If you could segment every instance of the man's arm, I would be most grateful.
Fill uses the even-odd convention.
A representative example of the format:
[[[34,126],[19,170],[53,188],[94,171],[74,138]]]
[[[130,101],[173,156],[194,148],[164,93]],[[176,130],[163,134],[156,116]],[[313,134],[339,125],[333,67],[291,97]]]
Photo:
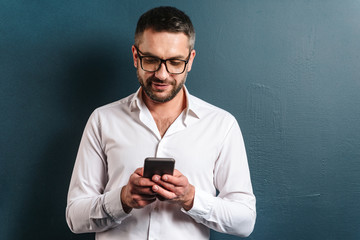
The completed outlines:
[[[218,196],[214,197],[198,188],[196,190],[193,208],[187,213],[196,220],[217,231],[244,237],[250,235],[254,228],[256,217],[256,200],[253,192],[248,164],[245,147],[240,129],[235,119],[229,130],[223,142],[214,170],[214,183],[219,192]]]
[[[78,152],[72,176],[68,193],[68,198],[66,212],[66,219],[69,227],[74,233],[95,232],[100,232],[108,229],[121,222],[127,215],[122,208],[120,197],[121,187],[110,192],[104,193],[104,190],[107,183],[107,171],[106,156],[103,151],[101,129],[98,117],[96,110],[90,117],[84,131]]]
[[[71,230],[76,233],[93,232],[101,232],[120,224],[125,218],[129,217],[132,208],[141,208],[151,203],[156,200],[155,194],[150,188],[155,184],[149,179],[142,177],[143,168],[136,169],[130,176],[127,184],[105,193],[104,191],[108,181],[107,161],[102,140],[106,136],[102,136],[101,124],[96,110],[90,117],[83,134],[73,172],[68,194],[68,201],[66,211],[66,216],[67,222]]]
[[[187,178],[177,171],[173,176],[164,175],[161,179],[158,175],[152,178],[158,185],[153,186],[153,190],[167,199],[175,202],[183,207],[185,213],[192,217],[196,221],[205,225],[214,230],[225,233],[246,237],[251,233],[254,227],[256,217],[255,200],[252,189],[245,149],[240,129],[235,121],[228,133],[223,143],[219,157],[214,170],[214,180],[216,187],[219,191],[219,195],[216,197],[209,193],[201,190],[201,187],[195,187],[188,183]]]

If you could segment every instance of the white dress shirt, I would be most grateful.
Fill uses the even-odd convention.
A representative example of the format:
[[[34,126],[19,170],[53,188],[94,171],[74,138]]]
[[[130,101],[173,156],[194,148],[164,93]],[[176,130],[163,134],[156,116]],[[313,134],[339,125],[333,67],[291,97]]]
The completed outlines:
[[[252,231],[256,220],[255,198],[253,194],[245,148],[241,132],[236,120],[232,115],[189,94],[185,87],[187,107],[168,129],[162,139],[151,114],[141,98],[141,89],[128,97],[96,109],[91,115],[85,128],[78,152],[69,189],[66,216],[69,227],[74,233],[96,232],[96,240],[132,239],[197,239],[209,239],[209,228],[230,234],[247,237]],[[130,176],[137,168],[142,167],[145,157],[170,157],[176,159],[175,168],[188,178],[190,184],[195,185],[195,196],[192,210],[186,211],[176,204],[158,200],[142,209],[133,209],[128,215],[123,211],[120,196],[121,188],[127,184]]]

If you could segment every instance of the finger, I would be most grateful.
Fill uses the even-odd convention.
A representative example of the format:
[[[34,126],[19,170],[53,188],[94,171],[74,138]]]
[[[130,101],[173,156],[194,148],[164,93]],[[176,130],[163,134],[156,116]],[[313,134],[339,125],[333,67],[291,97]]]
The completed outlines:
[[[137,168],[134,173],[135,173],[140,176],[143,176],[143,167],[139,168]]]
[[[169,183],[176,186],[183,187],[181,186],[186,186],[188,183],[188,181],[186,177],[182,175],[178,175],[174,176],[165,174],[165,175],[162,176],[161,179],[163,182]]]
[[[163,181],[160,179],[156,181],[156,184],[169,191],[174,192],[175,192],[176,188],[176,186],[170,183]]]
[[[181,172],[176,169],[174,169],[173,176],[178,177],[183,175]]]
[[[151,187],[133,187],[131,190],[131,194],[143,195],[147,195],[151,196],[155,195],[155,194],[152,189]]]
[[[135,174],[132,174],[131,178],[130,176],[130,182],[135,185],[141,187],[150,187],[154,185],[154,182],[147,178],[144,178],[139,176]]]
[[[150,199],[142,198],[134,199],[134,206],[132,207],[136,208],[140,208],[144,207],[149,204],[150,204],[155,201],[156,201],[156,197],[152,198],[148,198]]]
[[[149,201],[156,200],[156,194],[154,193],[152,194],[143,194],[137,195],[140,197],[138,198],[144,201]]]
[[[164,197],[166,199],[171,200],[177,197],[176,194],[165,189],[158,185],[154,185],[152,188],[152,190],[162,197]]]

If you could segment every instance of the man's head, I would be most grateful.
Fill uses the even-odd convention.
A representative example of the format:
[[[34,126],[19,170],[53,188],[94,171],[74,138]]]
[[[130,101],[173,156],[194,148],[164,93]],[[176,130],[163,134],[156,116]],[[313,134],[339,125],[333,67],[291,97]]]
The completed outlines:
[[[195,41],[195,31],[191,21],[189,17],[183,12],[173,7],[159,7],[150,10],[146,12],[139,18],[136,29],[135,34],[135,45],[139,46],[142,40],[142,36],[145,30],[152,29],[157,32],[161,32],[184,33],[189,39],[189,48],[190,50],[194,49]]]
[[[177,96],[181,97],[182,88],[186,80],[187,74],[191,69],[195,54],[194,46],[195,38],[195,33],[190,19],[181,11],[171,7],[160,7],[148,11],[139,18],[135,36],[135,44],[132,48],[134,65],[137,69],[137,73],[138,79],[143,91],[149,99],[155,102],[168,102]]]

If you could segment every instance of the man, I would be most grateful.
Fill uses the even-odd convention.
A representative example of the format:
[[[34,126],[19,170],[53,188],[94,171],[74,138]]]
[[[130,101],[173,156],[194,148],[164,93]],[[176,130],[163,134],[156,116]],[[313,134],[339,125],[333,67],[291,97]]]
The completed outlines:
[[[195,57],[195,32],[189,17],[179,10],[171,7],[160,7],[151,10],[142,15],[138,22],[135,37],[135,44],[132,48],[134,64],[141,87],[137,92],[117,102],[101,107],[93,112],[85,128],[77,157],[69,190],[66,214],[68,224],[71,230],[76,233],[96,232],[96,239],[209,239],[209,228],[219,231],[240,236],[247,236],[252,232],[256,218],[255,201],[252,189],[244,144],[238,124],[232,115],[189,94],[184,84]],[[173,175],[154,176],[150,179],[142,177],[144,158],[155,157],[174,157],[176,163]]]

